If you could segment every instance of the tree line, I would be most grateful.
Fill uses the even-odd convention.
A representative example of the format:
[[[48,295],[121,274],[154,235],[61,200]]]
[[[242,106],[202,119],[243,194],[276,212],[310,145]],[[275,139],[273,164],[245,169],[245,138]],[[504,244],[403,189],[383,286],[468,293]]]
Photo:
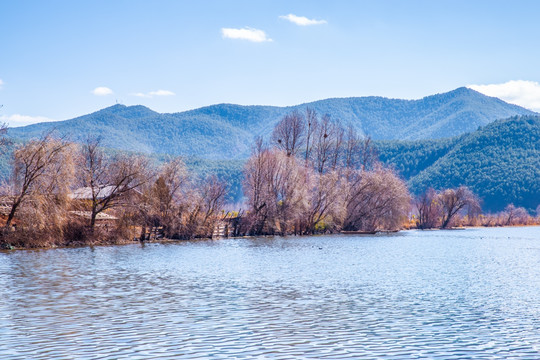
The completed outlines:
[[[110,155],[101,148],[99,139],[89,138],[82,146],[47,134],[38,139],[32,140],[17,147],[13,154],[12,177],[1,186],[2,214],[5,222],[0,233],[0,245],[5,248],[18,247],[42,247],[93,244],[115,243],[136,238],[147,239],[147,229],[157,225],[166,237],[182,239],[211,236],[214,224],[225,202],[226,185],[212,176],[202,179],[190,177],[181,159],[174,159],[160,166],[155,166],[146,157],[123,153]]]
[[[524,209],[510,205],[502,212],[491,215],[481,214],[480,199],[466,186],[438,190],[430,189],[416,197],[411,196],[405,183],[392,168],[378,161],[377,151],[369,137],[361,136],[355,129],[307,108],[305,112],[293,111],[278,122],[268,140],[257,138],[244,168],[243,191],[245,198],[241,211],[227,212],[227,184],[215,176],[197,177],[190,173],[181,159],[176,157],[158,165],[143,156],[127,153],[112,154],[104,150],[99,139],[90,137],[82,144],[76,144],[55,136],[51,133],[17,146],[12,156],[12,175],[0,188],[0,213],[5,222],[0,232],[0,247],[42,247],[114,243],[136,239],[147,240],[152,232],[171,239],[210,238],[218,225],[229,222],[234,228],[233,235],[300,235],[346,231],[362,232],[389,231],[413,227],[422,229],[472,225],[488,226],[530,224],[539,222]],[[6,137],[0,139],[0,148],[6,147]]]
[[[512,204],[507,205],[504,210],[496,213],[483,214],[481,210],[481,200],[466,185],[461,187],[452,189],[446,189],[438,191],[430,188],[415,198],[413,202],[412,217],[412,226],[421,229],[446,228],[454,226],[503,226],[534,225],[540,223],[540,204],[536,210],[536,218],[532,215],[523,207],[517,207]]]

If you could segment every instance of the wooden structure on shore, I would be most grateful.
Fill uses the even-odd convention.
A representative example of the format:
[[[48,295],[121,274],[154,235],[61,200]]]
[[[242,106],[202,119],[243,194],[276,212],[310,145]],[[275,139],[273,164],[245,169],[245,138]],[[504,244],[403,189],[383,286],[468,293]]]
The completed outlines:
[[[231,212],[227,212],[223,218],[217,221],[213,231],[212,238],[213,239],[236,237],[240,235],[240,223],[242,216],[243,211],[236,214]]]
[[[149,227],[142,227],[140,231],[140,235],[138,239],[140,241],[154,241],[165,238],[164,237],[163,226],[153,226]]]

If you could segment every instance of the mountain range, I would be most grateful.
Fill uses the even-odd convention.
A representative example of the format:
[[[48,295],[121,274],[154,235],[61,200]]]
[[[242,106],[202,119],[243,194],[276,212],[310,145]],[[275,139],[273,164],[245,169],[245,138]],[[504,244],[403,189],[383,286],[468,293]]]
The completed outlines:
[[[497,98],[489,97],[470,89],[462,87],[446,93],[429,96],[418,100],[391,99],[380,97],[359,97],[327,99],[289,107],[259,106],[245,106],[229,104],[220,104],[178,113],[159,113],[140,105],[134,106],[115,105],[90,114],[64,121],[43,123],[9,129],[9,135],[23,140],[38,136],[53,129],[75,141],[82,141],[89,135],[102,137],[104,146],[116,149],[149,153],[162,153],[211,159],[243,159],[248,157],[255,136],[267,137],[280,119],[286,114],[294,110],[304,111],[308,106],[321,115],[329,114],[331,118],[354,126],[360,134],[371,136],[374,140],[405,140],[434,139],[459,135],[470,132],[495,120],[516,115],[531,115],[532,111],[505,102]]]
[[[214,173],[229,183],[231,201],[242,201],[242,168],[256,136],[269,137],[275,124],[285,115],[294,110],[304,111],[308,106],[321,115],[327,114],[345,124],[351,124],[362,134],[371,136],[375,141],[380,160],[394,167],[396,171],[408,184],[411,192],[417,194],[429,187],[438,189],[466,185],[479,195],[486,211],[500,211],[510,202],[533,211],[540,203],[540,116],[534,112],[479,93],[467,88],[459,88],[449,92],[430,96],[417,100],[405,100],[369,97],[328,99],[290,107],[248,106],[221,104],[173,114],[161,114],[142,106],[115,105],[74,119],[9,129],[9,136],[18,141],[30,139],[53,129],[75,141],[85,140],[89,136],[101,136],[103,145],[108,148],[150,154],[156,159],[163,159],[170,155],[181,155],[186,159],[187,167],[202,176]],[[5,155],[0,160],[0,172],[6,177],[9,171],[9,160]]]

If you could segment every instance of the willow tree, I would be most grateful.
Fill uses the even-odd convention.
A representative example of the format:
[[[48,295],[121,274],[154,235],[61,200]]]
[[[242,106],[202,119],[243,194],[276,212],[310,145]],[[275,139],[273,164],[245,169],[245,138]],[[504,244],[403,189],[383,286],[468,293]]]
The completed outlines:
[[[305,168],[297,158],[288,155],[285,151],[267,148],[262,141],[258,140],[252,155],[248,160],[244,169],[244,188],[249,208],[249,223],[250,232],[254,234],[262,234],[285,233],[294,226],[300,215],[305,197]]]
[[[447,228],[451,222],[452,219],[462,210],[467,208],[473,212],[478,212],[480,208],[480,204],[477,196],[466,186],[460,186],[460,188],[446,189],[440,192],[438,196],[438,200],[441,204],[442,218],[442,228]]]
[[[189,182],[182,192],[182,197],[176,199],[174,209],[175,209],[169,230],[172,237],[184,239],[190,239],[198,237],[203,237],[207,238],[212,236],[214,229],[222,215],[222,210],[224,206],[227,189],[226,183],[214,176],[210,176],[203,180],[197,179]]]
[[[390,230],[399,228],[406,218],[410,205],[410,196],[407,188],[404,182],[396,176],[392,170],[380,167],[370,171],[365,171],[357,170],[343,186],[345,192],[343,230],[351,230],[374,231],[380,229]]]
[[[268,219],[271,215],[272,211],[269,196],[268,184],[266,180],[267,176],[266,174],[272,165],[268,149],[262,138],[257,138],[252,150],[252,154],[244,166],[244,172],[243,189],[247,199],[247,203],[249,210],[249,216],[248,214],[249,223],[246,227],[250,228],[250,232],[256,234],[262,234]]]
[[[321,174],[309,168],[304,170],[307,173],[305,185],[304,205],[301,209],[301,214],[302,233],[313,234],[319,229],[326,228],[324,229],[335,227],[336,223],[340,216],[342,197],[342,189],[340,185],[340,177],[338,172],[334,171]]]
[[[503,214],[507,217],[504,223],[507,226],[521,224],[527,224],[529,218],[529,214],[525,208],[521,207],[516,207],[512,204],[510,204],[505,207]]]
[[[73,173],[73,165],[69,143],[62,139],[55,139],[51,134],[47,134],[38,139],[29,141],[15,150],[13,157],[13,172],[11,180],[11,187],[12,200],[5,227],[9,228],[18,211],[25,202],[30,200],[34,202],[34,208],[37,209],[39,204],[49,202],[52,207],[55,201],[68,195]]]

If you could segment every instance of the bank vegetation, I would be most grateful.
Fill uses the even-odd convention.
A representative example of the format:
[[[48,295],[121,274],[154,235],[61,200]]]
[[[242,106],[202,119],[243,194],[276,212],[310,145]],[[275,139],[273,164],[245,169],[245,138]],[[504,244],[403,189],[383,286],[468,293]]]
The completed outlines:
[[[26,248],[112,244],[148,240],[157,238],[178,239],[210,238],[214,236],[304,235],[321,233],[395,231],[406,228],[430,229],[469,226],[505,226],[538,224],[540,219],[529,214],[526,209],[508,205],[504,211],[496,214],[481,214],[481,200],[467,187],[435,190],[429,189],[419,196],[412,196],[403,180],[390,168],[378,161],[376,151],[370,138],[357,133],[353,128],[308,109],[304,112],[293,111],[280,120],[269,139],[256,138],[244,169],[243,191],[245,198],[243,204],[234,207],[227,203],[227,184],[213,175],[202,178],[190,174],[181,158],[173,158],[159,165],[140,155],[124,153],[108,153],[101,146],[100,139],[90,137],[82,144],[76,144],[48,133],[37,139],[18,145],[13,153],[11,177],[0,186],[0,248]]]

